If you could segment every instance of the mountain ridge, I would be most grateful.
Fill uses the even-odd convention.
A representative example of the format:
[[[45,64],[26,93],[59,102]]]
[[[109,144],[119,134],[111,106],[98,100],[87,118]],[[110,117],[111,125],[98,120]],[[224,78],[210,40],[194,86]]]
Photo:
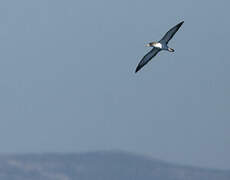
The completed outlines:
[[[70,180],[74,179],[83,180],[88,180],[92,179],[97,180],[111,180],[115,179],[124,180],[139,180],[137,179],[146,180],[182,180],[186,179],[191,180],[230,180],[230,171],[197,167],[185,165],[181,165],[170,163],[144,155],[122,151],[95,151],[93,152],[69,153],[55,153],[23,154],[10,154],[6,155],[2,154],[0,156],[0,179],[9,180],[15,179],[24,180],[35,180],[39,179],[48,180]]]

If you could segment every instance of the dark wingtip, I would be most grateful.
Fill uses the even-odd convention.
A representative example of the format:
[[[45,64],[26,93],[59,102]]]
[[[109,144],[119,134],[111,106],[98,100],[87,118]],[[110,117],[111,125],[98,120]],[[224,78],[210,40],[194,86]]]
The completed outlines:
[[[178,28],[180,28],[184,22],[185,21],[181,21],[178,25],[177,23]]]
[[[140,67],[138,66],[135,71],[136,74],[140,69]]]

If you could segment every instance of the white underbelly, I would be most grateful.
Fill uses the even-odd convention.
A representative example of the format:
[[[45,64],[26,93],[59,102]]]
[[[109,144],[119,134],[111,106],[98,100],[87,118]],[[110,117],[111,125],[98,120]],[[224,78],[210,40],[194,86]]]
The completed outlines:
[[[161,43],[157,43],[153,45],[157,48],[163,49],[162,48],[162,44]]]

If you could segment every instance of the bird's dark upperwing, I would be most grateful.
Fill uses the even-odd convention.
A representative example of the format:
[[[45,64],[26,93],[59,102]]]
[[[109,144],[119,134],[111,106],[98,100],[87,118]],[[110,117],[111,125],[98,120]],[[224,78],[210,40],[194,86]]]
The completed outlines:
[[[183,20],[182,22],[181,22],[169,30],[160,41],[160,42],[164,41],[167,45],[168,43],[172,38],[181,26],[184,22]]]
[[[136,73],[145,65],[155,56],[156,56],[157,53],[161,51],[162,50],[154,47],[151,51],[146,54],[139,63],[136,69],[135,73]]]

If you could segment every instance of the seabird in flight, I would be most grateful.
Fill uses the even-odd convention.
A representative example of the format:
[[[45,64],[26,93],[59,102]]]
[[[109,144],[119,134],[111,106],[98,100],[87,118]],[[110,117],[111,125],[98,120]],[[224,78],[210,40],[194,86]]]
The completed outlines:
[[[181,22],[169,30],[159,42],[151,42],[146,45],[148,47],[153,47],[151,51],[146,54],[139,63],[136,69],[135,73],[137,72],[153,58],[156,54],[162,50],[165,50],[170,52],[174,52],[174,49],[168,47],[168,43],[184,22],[183,20],[182,22]]]

